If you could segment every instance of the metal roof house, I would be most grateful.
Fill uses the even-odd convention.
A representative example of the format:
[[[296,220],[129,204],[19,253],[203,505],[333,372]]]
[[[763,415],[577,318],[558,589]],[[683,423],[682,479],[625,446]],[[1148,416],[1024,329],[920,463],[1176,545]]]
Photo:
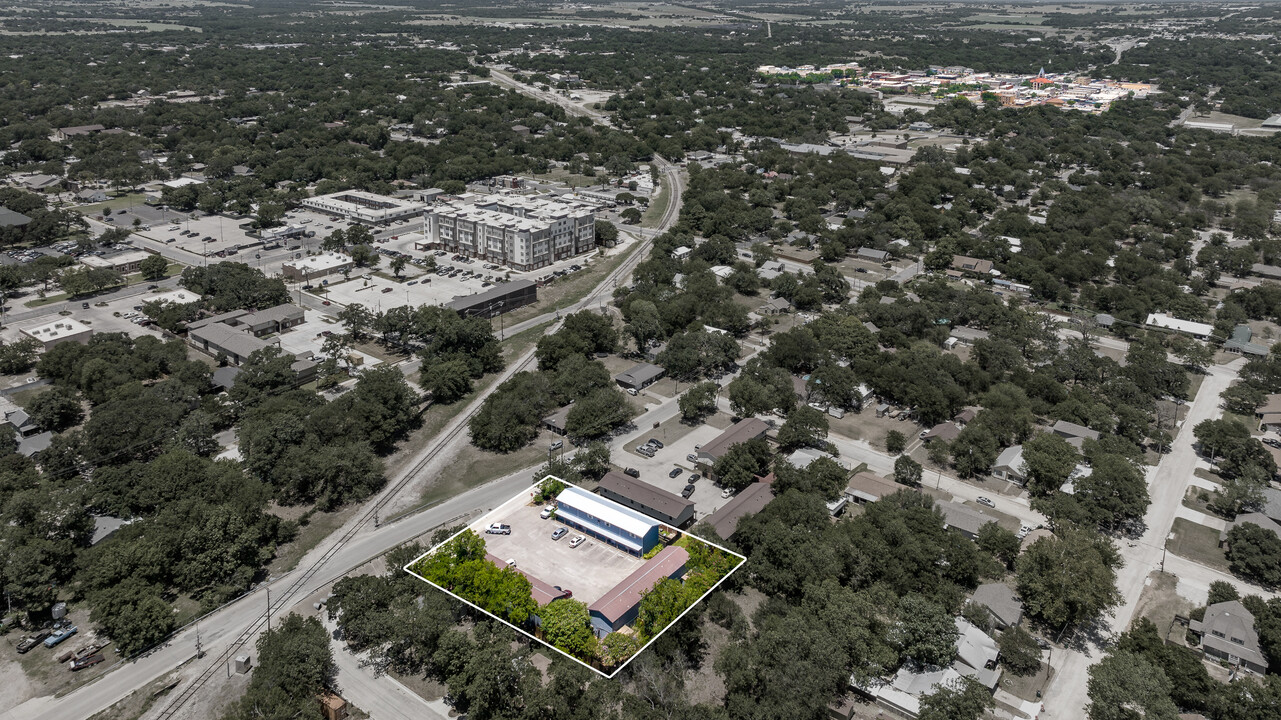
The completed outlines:
[[[689,556],[684,548],[673,545],[664,549],[588,607],[593,630],[599,638],[620,629],[634,620],[637,615],[642,596],[665,578],[680,578],[684,573]]]
[[[648,363],[641,363],[615,377],[616,382],[623,387],[639,390],[647,387],[663,377],[666,371],[660,366]]]
[[[591,493],[570,484],[557,497],[557,519],[564,524],[579,530],[603,542],[636,556],[644,555],[658,543],[660,522],[608,499]]]
[[[683,527],[694,518],[694,503],[679,496],[639,480],[611,470],[604,475],[598,483],[597,492],[602,496],[628,508],[639,511],[649,516],[674,527]]]

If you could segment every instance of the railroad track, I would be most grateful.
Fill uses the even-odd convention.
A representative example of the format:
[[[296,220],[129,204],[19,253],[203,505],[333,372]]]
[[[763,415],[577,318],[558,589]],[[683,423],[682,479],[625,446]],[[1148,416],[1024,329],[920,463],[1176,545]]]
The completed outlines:
[[[309,566],[262,614],[258,616],[198,675],[155,716],[160,720],[169,720],[180,717],[179,713],[211,679],[218,670],[228,662],[265,627],[274,608],[288,608],[299,594],[306,590],[325,565],[331,560],[416,477],[448,448],[466,431],[469,421],[483,408],[483,402],[476,402],[474,407],[456,421],[444,435],[438,438],[433,448],[380,494],[318,559]],[[577,305],[580,309],[588,306],[628,274],[646,257],[653,240],[647,239]],[[668,179],[668,192],[673,193],[657,230],[661,233],[673,225],[678,218],[681,206],[679,172],[673,164],[656,157],[656,162]],[[532,349],[507,372],[507,377],[522,371],[536,359]]]

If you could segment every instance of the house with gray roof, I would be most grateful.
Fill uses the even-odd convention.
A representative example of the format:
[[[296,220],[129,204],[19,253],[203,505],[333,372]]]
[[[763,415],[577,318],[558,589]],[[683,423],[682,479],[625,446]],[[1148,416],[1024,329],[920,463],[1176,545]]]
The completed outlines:
[[[1018,625],[1023,615],[1023,604],[1010,586],[1004,583],[990,583],[978,586],[969,602],[986,608],[996,627],[1001,630]]]
[[[1220,535],[1220,547],[1227,547],[1229,532],[1236,527],[1247,524],[1253,524],[1265,530],[1271,531],[1281,539],[1281,525],[1264,514],[1257,513],[1245,513],[1237,515],[1235,519],[1228,523]]]
[[[1223,349],[1228,352],[1261,357],[1266,357],[1269,352],[1269,347],[1252,342],[1253,331],[1248,325],[1242,324],[1234,327],[1231,337],[1223,345]]]
[[[637,390],[644,389],[664,376],[666,371],[660,366],[648,363],[641,363],[618,375],[615,379],[618,384],[626,388]]]
[[[943,514],[946,528],[955,530],[969,539],[976,538],[980,528],[988,522],[994,521],[993,517],[970,507],[955,502],[943,501],[935,503],[935,507]]]
[[[1233,600],[1208,606],[1201,621],[1193,620],[1189,623],[1189,631],[1201,636],[1203,654],[1209,658],[1221,660],[1259,674],[1267,673],[1268,663],[1261,650],[1258,635],[1254,628],[1255,618],[1239,601]]]

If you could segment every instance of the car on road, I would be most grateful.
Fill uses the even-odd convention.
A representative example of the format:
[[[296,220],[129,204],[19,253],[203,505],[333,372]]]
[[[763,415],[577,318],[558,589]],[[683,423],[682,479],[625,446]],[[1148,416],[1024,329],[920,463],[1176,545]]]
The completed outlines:
[[[640,473],[638,469],[629,467],[624,470],[624,474],[634,478],[639,478]]]
[[[733,488],[724,488],[720,496],[724,499],[731,497],[734,493]]]
[[[554,588],[561,593],[560,598],[565,599],[573,597],[573,593],[571,590],[565,589],[558,585],[555,585]]]
[[[980,496],[975,500],[980,504],[984,505],[988,507],[994,508],[995,506],[994,502],[990,499],[984,496]]]
[[[693,454],[688,454],[686,460],[692,463],[697,463],[698,459],[697,455]]]
[[[682,497],[688,499],[692,495],[695,490],[695,486],[692,484],[687,484],[682,491],[681,494]]]
[[[563,448],[563,441],[558,440],[550,444],[549,449],[554,451]]]
[[[549,519],[552,515],[555,509],[549,505],[544,507],[540,514],[540,518],[545,519]]]
[[[486,528],[485,533],[488,534],[494,534],[511,535],[511,529],[510,525],[499,523],[492,523]]]
[[[506,560],[506,566],[510,568],[515,568],[516,566],[516,561],[513,559],[510,559]]]
[[[568,529],[565,527],[560,527],[552,532],[551,537],[554,540],[558,540],[568,534]]]
[[[682,474],[682,469],[678,467],[669,472],[669,478],[675,478]]]
[[[688,477],[687,482],[691,484],[695,483],[701,479],[701,474],[697,473],[693,473]]]
[[[652,458],[656,454],[652,446],[644,445],[636,448],[637,453],[646,457]]]
[[[1281,440],[1273,438],[1263,438],[1262,442],[1272,447],[1277,448],[1281,448]]]
[[[575,548],[582,544],[586,540],[585,536],[581,535],[577,535],[571,540],[569,544],[570,548]]]
[[[650,438],[647,443],[648,444],[658,449],[664,448],[664,444],[660,441],[654,438]]]
[[[634,388],[627,388],[627,393],[632,396],[636,396],[638,395],[638,391]]]

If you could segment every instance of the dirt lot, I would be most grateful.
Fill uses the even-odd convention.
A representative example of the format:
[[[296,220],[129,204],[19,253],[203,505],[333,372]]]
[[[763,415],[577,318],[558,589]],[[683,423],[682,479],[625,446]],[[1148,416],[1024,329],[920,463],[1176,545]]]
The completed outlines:
[[[61,692],[102,675],[110,665],[118,660],[114,647],[109,645],[104,651],[106,661],[94,667],[72,673],[68,663],[59,663],[57,657],[69,650],[81,648],[91,636],[94,626],[89,620],[88,608],[71,607],[67,617],[79,628],[79,632],[53,649],[40,645],[20,656],[16,651],[16,646],[28,633],[23,630],[14,630],[0,638],[0,707],[14,707],[29,698]]]

